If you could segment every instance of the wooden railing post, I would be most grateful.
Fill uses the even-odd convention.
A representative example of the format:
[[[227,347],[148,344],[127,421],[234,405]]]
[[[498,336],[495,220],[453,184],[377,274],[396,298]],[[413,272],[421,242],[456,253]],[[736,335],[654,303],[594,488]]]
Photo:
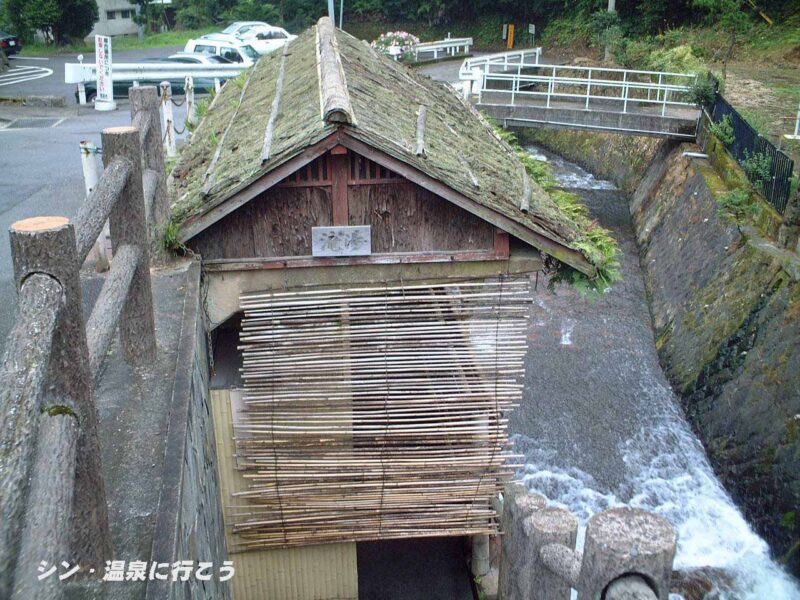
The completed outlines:
[[[156,86],[142,86],[137,88],[131,88],[129,92],[132,122],[135,126],[149,118],[149,124],[146,135],[142,143],[143,161],[143,172],[152,171],[156,182],[151,206],[146,208],[147,217],[155,240],[160,239],[164,227],[170,218],[170,211],[167,190],[162,128],[160,114],[160,104]]]
[[[120,197],[112,210],[109,218],[112,243],[115,254],[120,246],[127,244],[140,248],[139,264],[133,277],[120,319],[119,326],[122,345],[127,360],[139,364],[146,364],[154,359],[156,354],[155,328],[149,266],[149,238],[146,224],[142,176],[141,143],[138,129],[132,127],[106,128],[102,133],[103,160],[106,167],[118,158],[128,162],[131,168],[130,175]]]
[[[61,217],[38,217],[17,222],[10,228],[11,248],[15,281],[18,287],[31,275],[42,273],[54,278],[63,287],[64,303],[55,332],[42,409],[55,408],[57,412],[71,412],[76,415],[80,426],[76,454],[74,493],[72,499],[72,552],[69,558],[82,565],[99,567],[105,559],[110,559],[112,550],[97,428],[97,411],[93,399],[92,380],[89,371],[88,352],[82,308],[82,298],[78,259],[74,229],[68,219]],[[57,429],[63,433],[62,427],[58,424]]]

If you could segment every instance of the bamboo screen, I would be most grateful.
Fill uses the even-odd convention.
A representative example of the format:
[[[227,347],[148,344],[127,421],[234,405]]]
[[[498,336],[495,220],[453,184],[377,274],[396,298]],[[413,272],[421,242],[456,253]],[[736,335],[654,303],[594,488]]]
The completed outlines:
[[[234,425],[237,463],[250,488],[233,499],[233,530],[242,541],[239,550],[342,541],[496,533],[497,527],[491,500],[518,467],[508,446],[507,414],[520,400],[530,295],[527,279],[345,289],[246,294],[241,297],[244,397]]]

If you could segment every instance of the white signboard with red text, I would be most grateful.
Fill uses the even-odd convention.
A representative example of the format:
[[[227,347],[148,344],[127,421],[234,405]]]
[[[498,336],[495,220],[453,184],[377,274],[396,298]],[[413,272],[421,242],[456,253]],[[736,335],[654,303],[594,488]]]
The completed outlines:
[[[95,103],[95,109],[104,111],[113,110],[116,108],[113,96],[112,53],[111,38],[106,36],[95,35],[96,61],[97,91]]]

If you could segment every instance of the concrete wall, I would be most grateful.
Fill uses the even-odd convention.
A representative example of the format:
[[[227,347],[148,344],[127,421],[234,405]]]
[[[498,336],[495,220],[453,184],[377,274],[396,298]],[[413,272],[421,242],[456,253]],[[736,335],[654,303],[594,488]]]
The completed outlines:
[[[158,509],[151,560],[173,563],[179,560],[214,562],[215,572],[228,558],[216,465],[216,447],[208,386],[208,364],[206,327],[201,306],[200,283],[200,261],[193,264],[187,278],[186,303],[184,307],[180,341],[167,440],[165,469]],[[147,584],[147,600],[202,599],[225,600],[231,598],[231,584],[219,582],[216,576],[209,581],[201,581],[193,577],[181,584],[154,581]]]
[[[746,515],[796,575],[800,572],[800,357],[800,258],[769,241],[777,231],[778,215],[764,204],[758,217],[734,218],[720,211],[719,197],[741,184],[743,176],[738,166],[713,142],[706,147],[711,160],[683,157],[683,150],[700,150],[694,146],[607,135],[536,131],[537,141],[596,173],[613,180],[631,195],[631,208],[650,305],[659,356],[672,385],[681,393],[688,419],[706,447],[716,471]]]

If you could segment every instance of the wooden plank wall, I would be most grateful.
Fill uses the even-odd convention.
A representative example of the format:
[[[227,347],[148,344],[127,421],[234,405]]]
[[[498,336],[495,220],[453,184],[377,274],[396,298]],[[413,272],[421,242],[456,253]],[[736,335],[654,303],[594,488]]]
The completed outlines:
[[[346,196],[349,211],[337,220],[352,225],[372,225],[372,253],[493,250],[495,228],[490,224],[417,185],[390,173],[370,173],[368,165],[356,155],[352,155]],[[274,258],[311,255],[311,227],[335,225],[329,167],[315,164],[315,174],[303,172],[303,177],[289,177],[284,183],[272,188],[190,240],[188,245],[205,259]],[[362,178],[371,176],[380,183],[366,183]]]

